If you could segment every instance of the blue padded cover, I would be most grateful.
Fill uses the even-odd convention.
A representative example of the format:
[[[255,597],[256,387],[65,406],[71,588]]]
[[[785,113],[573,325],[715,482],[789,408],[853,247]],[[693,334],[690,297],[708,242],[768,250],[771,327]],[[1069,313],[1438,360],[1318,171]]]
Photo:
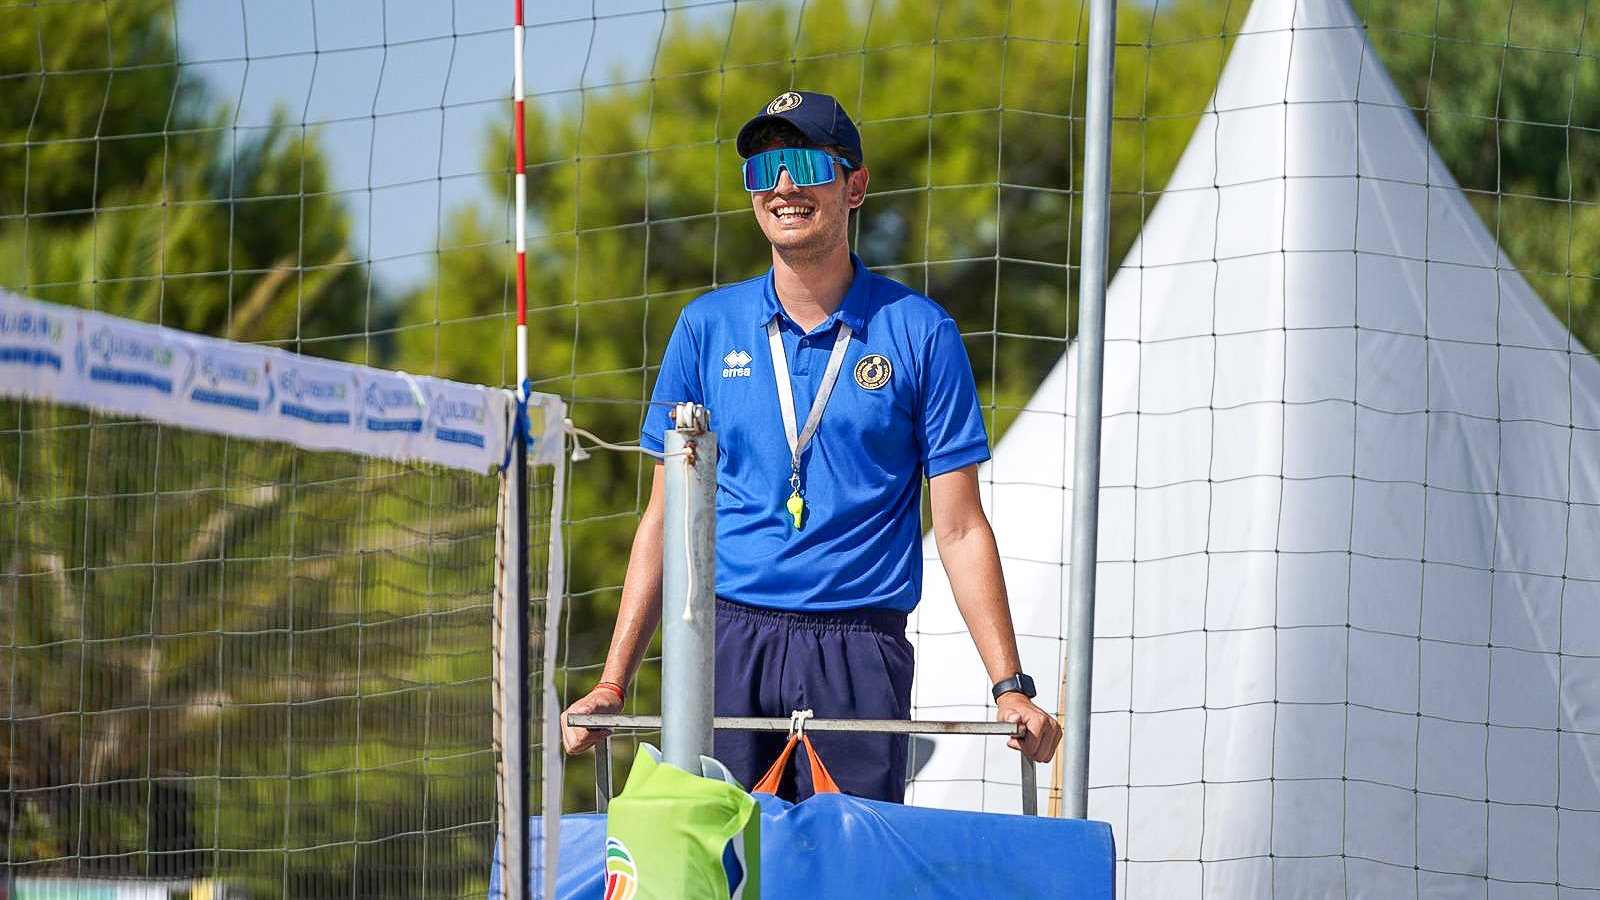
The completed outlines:
[[[761,794],[762,900],[815,900],[858,896],[927,898],[931,900],[1032,900],[1036,898],[1069,898],[1073,900],[1114,900],[1114,846],[1110,826],[1100,822],[952,811],[903,806],[838,794],[819,794],[796,805]],[[560,835],[560,867],[556,900],[603,900],[605,816],[585,814],[563,816]],[[497,865],[489,890],[490,900],[501,900]],[[530,822],[530,837],[538,839],[539,821]]]
[[[763,900],[793,900],[860,896],[930,898],[934,900],[1001,900],[1055,897],[1077,900],[1114,900],[1114,853],[1111,829],[1106,823],[911,807],[837,794],[818,794],[796,805],[762,794],[762,874]]]
[[[562,816],[559,831],[560,840],[556,900],[600,900],[603,896],[604,862],[606,835],[606,816],[599,814],[573,814]],[[529,823],[530,858],[535,866],[542,866],[542,817],[532,816]],[[500,844],[497,836],[488,894],[489,900],[503,900],[500,872]],[[535,897],[540,897],[542,876],[536,874],[530,893]]]

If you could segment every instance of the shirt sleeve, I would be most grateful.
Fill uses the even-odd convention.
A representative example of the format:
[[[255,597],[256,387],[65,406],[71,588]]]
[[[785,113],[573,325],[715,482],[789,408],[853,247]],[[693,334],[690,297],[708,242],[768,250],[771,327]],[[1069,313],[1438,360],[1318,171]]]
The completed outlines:
[[[924,367],[918,427],[918,436],[924,470],[928,478],[990,459],[989,447],[970,362],[954,321],[946,317],[936,327],[929,337],[924,355]]]
[[[664,450],[664,433],[672,423],[672,405],[682,402],[704,403],[704,394],[699,372],[699,342],[686,310],[679,318],[667,345],[641,428],[640,445],[660,453]]]

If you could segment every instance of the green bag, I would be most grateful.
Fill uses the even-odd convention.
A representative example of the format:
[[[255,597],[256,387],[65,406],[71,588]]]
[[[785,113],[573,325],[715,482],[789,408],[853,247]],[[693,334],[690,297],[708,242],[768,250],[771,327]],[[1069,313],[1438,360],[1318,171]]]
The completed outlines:
[[[759,900],[760,824],[757,804],[718,761],[702,756],[702,775],[695,775],[661,761],[658,749],[642,743],[622,792],[612,801],[608,811],[605,871],[605,900]]]

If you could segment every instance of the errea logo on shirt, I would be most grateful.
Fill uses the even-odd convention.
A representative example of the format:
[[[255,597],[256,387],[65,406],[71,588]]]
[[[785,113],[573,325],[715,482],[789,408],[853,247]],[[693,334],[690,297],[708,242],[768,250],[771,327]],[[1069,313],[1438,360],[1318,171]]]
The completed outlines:
[[[725,355],[723,359],[726,367],[722,371],[722,377],[726,378],[743,377],[750,377],[751,371],[749,364],[752,360],[751,355],[742,350],[734,350]]]

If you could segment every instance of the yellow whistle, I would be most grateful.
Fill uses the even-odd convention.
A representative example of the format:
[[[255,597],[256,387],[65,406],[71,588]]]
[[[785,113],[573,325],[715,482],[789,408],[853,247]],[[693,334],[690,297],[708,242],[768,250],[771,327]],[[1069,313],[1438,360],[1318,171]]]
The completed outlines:
[[[795,528],[800,529],[802,517],[804,510],[804,502],[800,495],[796,494],[792,494],[788,499],[786,505],[788,511],[793,518]]]

